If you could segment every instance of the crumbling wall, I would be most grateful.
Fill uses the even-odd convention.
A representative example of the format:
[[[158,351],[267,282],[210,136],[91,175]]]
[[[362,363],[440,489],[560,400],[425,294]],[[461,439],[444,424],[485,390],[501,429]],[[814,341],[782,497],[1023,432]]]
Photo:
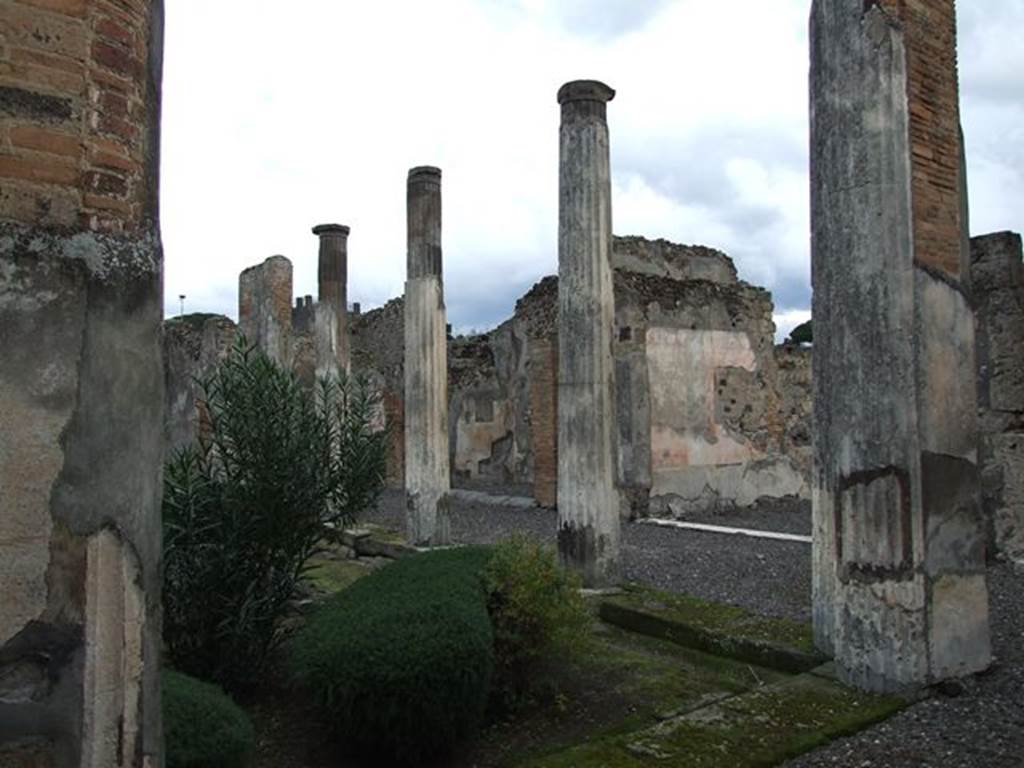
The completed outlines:
[[[980,428],[979,455],[984,511],[990,523],[989,539],[990,551],[1016,559],[1024,559],[1024,354],[1024,269],[1020,234],[1001,232],[971,239],[971,278],[977,322],[978,399]]]
[[[812,347],[793,344],[783,344],[775,347],[775,384],[778,396],[778,415],[782,422],[780,434],[781,450],[797,468],[803,477],[810,478],[813,458],[811,432],[812,410]]]
[[[622,482],[634,507],[641,503],[647,481],[653,513],[684,516],[692,511],[753,505],[760,497],[806,496],[807,486],[797,464],[783,451],[786,444],[774,351],[774,329],[770,294],[741,282],[717,283],[704,280],[679,281],[619,271],[616,283],[616,307],[620,442],[620,452],[632,450],[631,461],[622,460]]]
[[[197,313],[168,319],[163,326],[163,351],[166,405],[165,420],[165,443],[168,454],[195,441],[203,417],[200,406],[201,395],[198,382],[212,374],[219,363],[225,359],[238,334],[237,325],[226,316]]]
[[[157,0],[115,4],[98,1],[27,3],[0,0],[0,361],[0,711],[0,765],[103,766],[133,768],[160,764],[160,505],[164,392],[160,344],[162,265],[158,209],[159,123],[163,4]]]
[[[527,373],[527,342],[523,323],[514,317],[487,334],[455,339],[449,341],[450,449],[452,456],[453,477],[464,484],[476,481],[491,485],[507,485],[528,483],[533,474],[528,462],[531,452],[528,423],[529,395]]]
[[[380,308],[351,317],[351,364],[353,372],[368,375],[378,382],[382,393],[385,419],[389,432],[386,481],[389,487],[403,488],[404,482],[404,301],[397,297]]]
[[[726,285],[734,284],[739,280],[733,261],[723,252],[703,246],[676,244],[663,239],[651,240],[637,236],[615,237],[611,260],[612,267],[617,270],[638,274],[664,277],[679,281],[699,280]]]
[[[646,515],[653,494],[655,513],[684,515],[693,509],[753,504],[759,497],[804,496],[810,465],[810,351],[797,349],[775,352],[770,294],[739,281],[730,258],[717,250],[632,237],[615,239],[612,262],[615,267],[616,326],[614,348],[617,400],[618,481],[624,514]],[[530,485],[540,504],[555,505],[557,450],[554,418],[557,411],[557,277],[546,277],[519,300],[512,318],[486,334],[449,341],[450,448],[454,479],[462,483]],[[368,311],[353,327],[353,366],[381,373],[393,398],[401,394],[401,309]]]

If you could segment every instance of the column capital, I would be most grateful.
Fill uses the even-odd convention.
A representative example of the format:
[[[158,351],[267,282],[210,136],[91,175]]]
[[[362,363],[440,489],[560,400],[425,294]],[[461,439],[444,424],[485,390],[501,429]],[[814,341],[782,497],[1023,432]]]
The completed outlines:
[[[312,228],[312,232],[314,235],[321,236],[325,234],[339,234],[347,236],[350,232],[350,227],[345,225],[330,223],[316,225]]]
[[[574,102],[583,101],[606,103],[612,100],[616,94],[615,90],[600,81],[592,80],[577,80],[565,83],[559,90],[557,96],[558,103],[562,105]]]
[[[441,169],[433,166],[418,166],[409,170],[408,175],[408,184],[419,183],[440,183],[441,177]]]

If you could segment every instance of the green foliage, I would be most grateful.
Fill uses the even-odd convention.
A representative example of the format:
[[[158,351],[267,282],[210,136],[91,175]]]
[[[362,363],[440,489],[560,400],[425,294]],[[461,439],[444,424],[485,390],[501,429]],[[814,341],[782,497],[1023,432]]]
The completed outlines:
[[[387,436],[371,427],[376,401],[367,383],[346,377],[323,379],[308,389],[290,372],[240,340],[211,377],[199,382],[208,422],[197,444],[175,454],[166,466],[163,507],[164,541],[164,641],[175,668],[236,690],[258,680],[282,638],[280,621],[309,560],[325,536],[325,524],[346,524],[375,501],[383,485]]]
[[[813,343],[813,331],[812,320],[809,320],[793,328],[789,336],[789,341],[794,344]]]
[[[162,702],[164,729],[166,768],[244,768],[253,751],[255,741],[252,723],[246,714],[220,688],[165,668],[162,674]]]
[[[413,764],[450,748],[477,728],[486,705],[493,665],[492,633],[480,577],[490,552],[484,549],[468,548],[412,555],[364,578],[326,602],[294,639],[292,656],[297,677],[319,696],[339,737],[346,746],[356,752],[372,752],[375,758]]]
[[[571,655],[583,641],[592,620],[579,590],[581,585],[578,575],[559,567],[554,549],[522,537],[514,537],[497,545],[484,570],[484,582],[494,634],[495,662],[494,698],[500,706],[514,708],[539,690],[535,682],[544,678],[536,672],[543,661]]]

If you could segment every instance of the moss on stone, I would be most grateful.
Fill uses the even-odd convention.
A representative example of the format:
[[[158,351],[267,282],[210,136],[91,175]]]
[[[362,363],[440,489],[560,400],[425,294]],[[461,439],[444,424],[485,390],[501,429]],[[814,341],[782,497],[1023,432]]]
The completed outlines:
[[[522,765],[532,768],[597,768],[601,766],[620,766],[627,768],[654,765],[678,765],[690,768],[709,768],[727,765],[733,768],[768,768],[817,747],[839,736],[854,732],[889,716],[906,705],[902,699],[858,693],[833,682],[805,674],[773,685],[761,687],[633,733],[608,734],[564,751]]]
[[[718,604],[685,595],[662,592],[645,586],[630,585],[620,594],[602,600],[600,614],[603,619],[634,631],[649,634],[702,650],[793,672],[807,671],[824,660],[814,649],[812,629],[809,624],[759,616],[736,606]]]

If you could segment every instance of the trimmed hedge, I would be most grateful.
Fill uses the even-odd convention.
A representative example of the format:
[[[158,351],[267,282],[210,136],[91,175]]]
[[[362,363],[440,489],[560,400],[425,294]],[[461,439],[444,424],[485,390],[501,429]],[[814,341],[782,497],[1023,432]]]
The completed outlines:
[[[243,768],[248,764],[255,742],[253,726],[248,716],[219,687],[165,668],[162,674],[162,700],[165,740],[166,768]]]
[[[336,733],[346,748],[411,765],[449,749],[477,729],[487,704],[493,665],[493,637],[481,576],[491,552],[481,547],[430,552],[406,557],[366,577],[327,601],[295,638],[291,655],[297,676],[320,697]]]

